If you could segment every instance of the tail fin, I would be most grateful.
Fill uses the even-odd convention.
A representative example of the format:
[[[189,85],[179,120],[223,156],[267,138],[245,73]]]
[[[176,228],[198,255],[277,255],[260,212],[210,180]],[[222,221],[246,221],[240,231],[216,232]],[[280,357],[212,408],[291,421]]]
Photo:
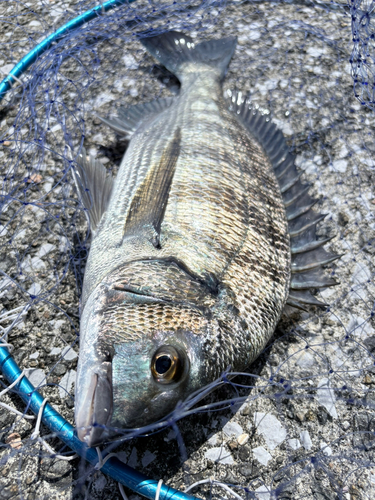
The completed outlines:
[[[188,36],[176,31],[171,31],[160,35],[142,39],[141,41],[145,48],[169,70],[179,78],[183,77],[184,67],[187,63],[203,64],[217,69],[219,78],[223,78],[236,46],[237,38],[233,37],[207,41],[197,44]]]

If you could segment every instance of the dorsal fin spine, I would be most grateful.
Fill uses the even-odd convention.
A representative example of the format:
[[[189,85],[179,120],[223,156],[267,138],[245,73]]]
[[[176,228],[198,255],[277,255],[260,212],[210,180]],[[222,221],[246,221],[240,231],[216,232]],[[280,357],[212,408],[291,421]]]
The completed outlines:
[[[302,184],[294,162],[294,157],[290,152],[281,131],[258,110],[252,108],[249,99],[239,102],[237,91],[231,91],[228,101],[228,107],[259,143],[263,148],[274,168],[275,173],[285,205],[291,243],[291,252],[292,256],[290,293],[287,303],[293,307],[306,310],[306,305],[327,306],[311,295],[309,288],[322,288],[335,285],[336,281],[330,278],[325,278],[320,271],[321,267],[332,262],[341,256],[327,252],[321,247],[333,238],[332,237],[321,240],[316,239],[316,227],[327,215],[315,213],[312,208],[318,201],[310,197],[308,193],[308,186]],[[292,240],[298,236],[298,241]],[[305,286],[307,281],[310,286]]]

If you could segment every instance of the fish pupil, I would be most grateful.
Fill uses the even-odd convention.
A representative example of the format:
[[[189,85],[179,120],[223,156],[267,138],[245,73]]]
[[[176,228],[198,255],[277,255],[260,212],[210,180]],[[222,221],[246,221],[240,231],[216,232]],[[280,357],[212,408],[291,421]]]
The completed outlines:
[[[170,368],[172,363],[170,357],[166,355],[163,355],[158,358],[155,363],[155,369],[157,373],[162,374],[166,373],[169,369]]]

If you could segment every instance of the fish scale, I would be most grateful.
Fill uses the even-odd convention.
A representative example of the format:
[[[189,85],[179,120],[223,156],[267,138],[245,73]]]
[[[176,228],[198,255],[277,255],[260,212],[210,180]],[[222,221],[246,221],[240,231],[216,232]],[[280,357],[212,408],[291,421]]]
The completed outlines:
[[[76,393],[76,421],[79,438],[94,446],[116,433],[114,428],[146,425],[164,417],[183,399],[211,382],[227,369],[242,371],[258,356],[272,335],[286,305],[304,309],[306,304],[321,305],[308,289],[334,285],[334,280],[321,276],[320,267],[338,258],[321,247],[329,240],[316,239],[316,225],[324,218],[313,211],[315,201],[302,183],[282,134],[262,111],[257,109],[236,90],[223,97],[221,82],[236,46],[236,39],[213,40],[199,44],[181,33],[171,32],[142,40],[146,49],[181,80],[181,90],[178,96],[122,109],[114,120],[103,118],[103,122],[131,140],[116,177],[111,178],[97,160],[86,158],[85,151],[79,156],[75,172],[76,184],[90,220],[93,237],[85,273],[81,307],[80,346]]]

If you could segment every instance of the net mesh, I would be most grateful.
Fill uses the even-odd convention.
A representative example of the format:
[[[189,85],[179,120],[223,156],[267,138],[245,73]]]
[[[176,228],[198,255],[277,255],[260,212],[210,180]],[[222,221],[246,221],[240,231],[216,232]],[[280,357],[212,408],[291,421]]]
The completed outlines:
[[[77,153],[83,145],[115,174],[127,145],[95,117],[116,115],[116,108],[176,94],[179,82],[147,54],[136,38],[170,28],[188,33],[197,40],[237,35],[238,45],[224,83],[224,90],[237,89],[250,96],[253,102],[268,111],[285,136],[305,180],[311,184],[311,193],[319,198],[318,211],[329,214],[319,232],[323,236],[337,235],[327,246],[343,257],[325,272],[335,275],[341,284],[316,294],[331,306],[325,310],[285,314],[269,346],[247,373],[229,382],[225,375],[217,384],[217,391],[195,408],[189,400],[177,408],[171,421],[146,437],[124,432],[116,450],[121,460],[153,477],[182,490],[192,486],[190,492],[201,498],[366,499],[375,498],[375,405],[374,244],[375,240],[374,153],[373,2],[232,2],[218,1],[154,2],[150,0],[124,5],[102,15],[53,44],[13,86],[5,98],[0,113],[1,157],[0,240],[0,317],[3,340],[14,345],[13,357],[46,399],[73,424],[75,370],[78,357],[79,299],[90,240],[84,209],[78,200],[72,179],[68,148]],[[0,498],[60,498],[119,499],[123,494],[112,480],[80,459],[62,460],[72,454],[42,425],[40,433],[50,450],[33,435],[35,420],[22,418],[29,414],[13,389],[0,396],[0,415],[1,449]],[[55,29],[96,4],[92,2],[24,2],[9,0],[0,4],[0,70],[5,76],[17,61]],[[0,378],[1,391],[7,384]]]

